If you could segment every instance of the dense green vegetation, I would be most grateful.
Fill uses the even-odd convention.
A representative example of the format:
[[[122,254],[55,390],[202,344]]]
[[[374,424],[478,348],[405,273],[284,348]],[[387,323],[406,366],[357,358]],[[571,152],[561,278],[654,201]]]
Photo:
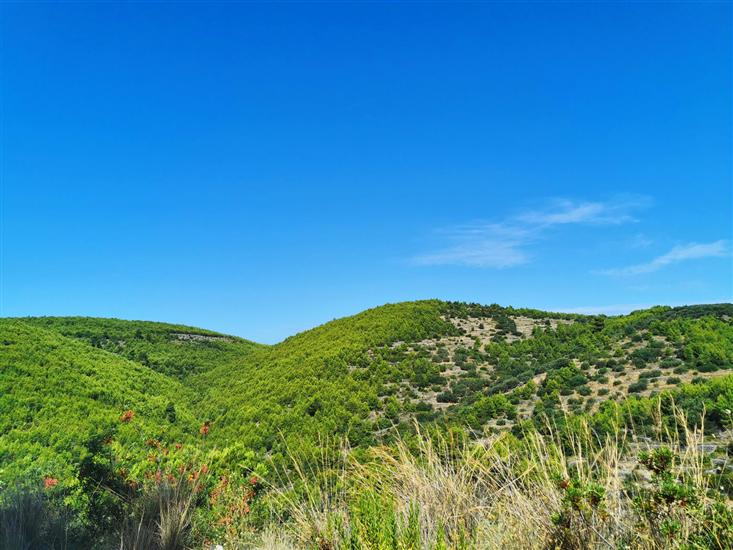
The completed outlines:
[[[193,382],[206,390],[201,406],[213,420],[212,438],[237,439],[249,447],[268,452],[309,441],[317,443],[319,434],[339,435],[348,434],[354,444],[372,443],[373,427],[369,419],[369,412],[380,407],[379,393],[380,377],[372,378],[355,371],[372,370],[382,373],[389,363],[370,357],[370,351],[389,355],[386,345],[398,341],[418,341],[425,338],[457,333],[456,328],[440,318],[441,304],[436,301],[383,306],[345,319],[337,320],[307,332],[288,338],[279,345],[258,350],[251,358],[232,367],[223,366],[202,374]],[[400,375],[412,376],[408,365],[400,365]]]
[[[118,489],[119,484],[113,463],[113,439],[121,457],[134,464],[143,462],[146,455],[143,436],[188,441],[196,428],[196,422],[187,405],[187,390],[178,382],[119,356],[21,321],[4,319],[0,323],[0,355],[2,362],[0,377],[0,485],[7,488],[22,479],[38,483],[48,479],[66,493],[80,513],[92,516],[88,519],[103,526],[112,519],[95,516],[103,507],[99,500],[106,496],[93,490],[94,485],[103,481]],[[125,411],[133,411],[134,422],[119,421]]]
[[[331,322],[269,346],[196,328],[159,323],[87,318],[0,318],[0,508],[28,497],[28,507],[53,507],[47,517],[69,518],[82,548],[114,535],[115,518],[124,513],[148,523],[140,498],[162,484],[180,488],[180,480],[197,485],[195,494],[167,498],[189,498],[198,536],[221,539],[236,517],[247,516],[247,530],[257,527],[272,510],[260,495],[260,478],[277,487],[274,472],[288,471],[295,456],[305,470],[323,460],[324,440],[346,441],[356,459],[365,461],[376,445],[411,440],[419,426],[438,437],[460,434],[471,439],[483,439],[504,431],[521,440],[529,433],[572,433],[581,422],[598,437],[651,437],[666,441],[682,428],[676,416],[679,409],[687,416],[686,428],[704,422],[707,433],[720,434],[732,429],[733,365],[733,305],[723,304],[676,308],[658,307],[618,317],[585,316],[430,300],[387,305]],[[352,504],[365,513],[378,503],[364,501]],[[721,460],[730,451],[718,443],[715,451]]]
[[[180,379],[218,367],[226,368],[239,362],[251,352],[263,346],[243,339],[187,326],[153,322],[77,317],[42,317],[21,319],[26,323],[43,327],[68,337],[78,339],[93,346],[122,356],[168,376]],[[185,345],[193,342],[197,345]]]

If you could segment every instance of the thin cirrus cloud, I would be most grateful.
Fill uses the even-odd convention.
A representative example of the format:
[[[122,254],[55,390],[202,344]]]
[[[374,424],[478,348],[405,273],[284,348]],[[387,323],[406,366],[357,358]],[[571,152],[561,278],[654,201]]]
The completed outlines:
[[[519,221],[540,226],[546,226],[581,223],[593,225],[616,225],[636,221],[632,214],[632,212],[648,205],[650,201],[647,197],[637,196],[626,196],[606,202],[574,202],[566,200],[556,200],[547,208],[543,210],[526,212],[516,217]]]
[[[417,256],[412,259],[414,264],[423,265],[459,265],[479,267],[507,268],[527,263],[530,258],[524,247],[537,237],[532,231],[502,223],[491,223],[460,226],[440,231],[448,240],[454,243],[450,246],[433,252]]]
[[[602,274],[618,276],[630,276],[651,273],[671,265],[688,261],[709,258],[718,258],[730,256],[730,251],[729,242],[725,240],[719,240],[709,243],[692,243],[676,246],[666,253],[656,257],[647,262],[630,266],[605,270],[601,271]]]
[[[417,265],[453,265],[501,269],[526,264],[531,260],[530,245],[546,236],[547,232],[557,226],[574,224],[593,225],[615,225],[636,221],[631,213],[649,204],[647,197],[622,197],[607,202],[593,201],[555,200],[542,209],[526,211],[498,222],[485,222],[456,226],[437,232],[451,244],[437,250],[413,257],[411,262]]]

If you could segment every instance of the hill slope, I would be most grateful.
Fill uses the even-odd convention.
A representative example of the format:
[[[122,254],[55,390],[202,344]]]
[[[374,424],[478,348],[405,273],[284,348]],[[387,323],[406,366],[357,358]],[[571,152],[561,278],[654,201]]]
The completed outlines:
[[[259,452],[281,451],[286,445],[315,444],[321,434],[348,434],[353,444],[373,445],[392,424],[407,430],[413,419],[467,426],[479,432],[511,426],[538,413],[552,414],[595,410],[601,401],[633,394],[645,396],[688,382],[708,378],[733,366],[733,305],[725,304],[675,308],[659,307],[617,317],[570,315],[529,310],[427,300],[382,306],[297,334],[272,347],[201,329],[160,323],[84,318],[32,318],[15,321],[16,326],[41,327],[65,341],[76,340],[75,350],[104,351],[107,362],[114,355],[129,362],[113,368],[163,375],[157,384],[175,389],[171,399],[197,411],[198,420],[211,422],[210,439],[222,446],[233,440]]]
[[[213,421],[215,432],[224,439],[236,437],[255,449],[272,450],[281,438],[293,446],[295,439],[315,441],[317,433],[348,434],[354,444],[373,444],[387,427],[397,424],[408,430],[413,418],[426,422],[437,421],[469,427],[479,432],[531,418],[534,412],[552,413],[592,411],[607,397],[618,399],[631,393],[643,397],[687,382],[709,378],[733,366],[733,305],[657,308],[615,318],[558,314],[498,307],[426,301],[384,306],[332,322],[290,338],[275,346],[259,349],[240,363],[207,371],[193,378],[191,382],[208,391],[202,407]]]
[[[138,363],[20,320],[0,319],[0,483],[30,477],[37,479],[47,476],[63,480],[71,484],[78,483],[78,467],[99,450],[102,443],[114,436],[127,450],[138,449],[138,459],[142,453],[141,431],[151,437],[185,440],[198,429],[198,424],[189,408],[190,392],[178,381],[154,371]],[[121,415],[128,410],[133,411],[135,424],[121,420]]]
[[[708,429],[716,434],[728,426],[733,400],[733,376],[721,376],[733,369],[733,304],[654,308],[616,317],[574,315],[431,300],[381,306],[313,328],[271,347],[202,329],[161,323],[75,317],[0,319],[0,494],[17,482],[56,485],[93,537],[112,533],[117,516],[140,484],[202,467],[249,495],[249,476],[265,474],[267,458],[282,466],[293,454],[306,460],[322,453],[323,438],[343,437],[360,450],[414,432],[414,421],[438,431],[463,431],[478,439],[509,428],[519,435],[533,426],[541,431],[549,418],[557,426],[585,415],[596,432],[625,430],[641,436],[668,403],[648,398],[670,391],[694,422],[706,409]],[[211,506],[211,519],[227,512]]]
[[[251,351],[264,346],[240,338],[193,327],[155,322],[83,317],[38,317],[34,318],[22,318],[23,322],[55,331],[65,336],[80,340],[94,347],[117,354],[168,376],[182,379],[218,366],[228,365],[239,361]]]

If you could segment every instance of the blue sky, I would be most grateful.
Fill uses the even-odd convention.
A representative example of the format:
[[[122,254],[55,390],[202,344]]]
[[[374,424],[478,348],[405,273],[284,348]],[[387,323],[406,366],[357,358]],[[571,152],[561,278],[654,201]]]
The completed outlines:
[[[329,320],[387,302],[433,297],[570,311],[616,313],[647,305],[732,301],[731,3],[528,3],[514,4],[322,3],[318,4],[74,3],[2,3],[2,294],[1,315],[89,315],[182,322],[270,342]]]

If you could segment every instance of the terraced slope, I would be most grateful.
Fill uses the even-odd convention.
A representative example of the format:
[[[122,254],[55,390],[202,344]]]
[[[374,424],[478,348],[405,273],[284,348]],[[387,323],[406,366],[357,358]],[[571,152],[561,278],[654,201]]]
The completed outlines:
[[[698,306],[679,308],[656,308],[616,318],[559,315],[527,311],[523,312],[453,304],[445,316],[462,331],[462,336],[451,336],[391,346],[392,361],[420,361],[429,377],[413,381],[393,380],[386,388],[387,398],[418,408],[424,418],[435,417],[435,410],[458,423],[479,431],[507,426],[542,415],[596,410],[599,404],[609,398],[619,400],[629,395],[648,396],[684,383],[711,378],[733,366],[733,329],[730,305]]]

